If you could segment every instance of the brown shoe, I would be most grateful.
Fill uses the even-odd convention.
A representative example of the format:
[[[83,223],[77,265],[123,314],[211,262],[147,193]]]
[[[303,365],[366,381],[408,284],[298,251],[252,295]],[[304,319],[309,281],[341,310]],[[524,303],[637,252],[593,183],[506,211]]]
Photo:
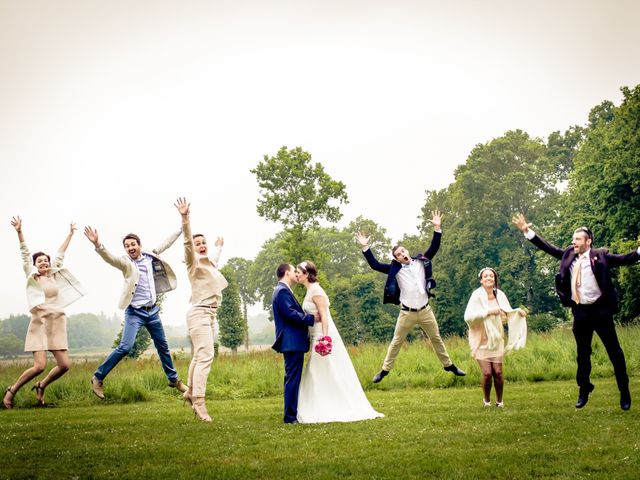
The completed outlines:
[[[103,399],[105,398],[104,393],[103,386],[103,382],[99,380],[94,376],[93,376],[91,380],[92,389],[94,393],[98,398]]]
[[[177,381],[169,381],[168,385],[173,388],[179,389],[178,390],[182,393],[186,392],[188,391],[188,387],[179,379],[175,380]]]

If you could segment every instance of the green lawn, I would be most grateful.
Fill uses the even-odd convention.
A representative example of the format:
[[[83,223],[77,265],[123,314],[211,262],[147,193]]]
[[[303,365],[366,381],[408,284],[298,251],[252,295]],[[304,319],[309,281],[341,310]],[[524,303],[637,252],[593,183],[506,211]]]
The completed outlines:
[[[183,407],[176,391],[150,392],[147,401],[102,403],[96,397],[76,405],[44,408],[20,408],[0,412],[0,478],[14,479],[29,478],[282,478],[287,479],[360,478],[491,478],[637,478],[640,474],[640,413],[636,404],[626,413],[619,408],[617,389],[612,378],[595,379],[596,388],[587,407],[577,411],[573,406],[578,392],[573,381],[519,382],[506,385],[505,410],[482,408],[480,387],[465,386],[437,389],[368,390],[367,394],[375,408],[387,415],[382,419],[347,424],[285,425],[281,423],[282,398],[278,397],[214,400],[207,402],[214,421],[211,425],[195,421],[188,407]],[[639,399],[640,389],[632,378],[632,396]]]

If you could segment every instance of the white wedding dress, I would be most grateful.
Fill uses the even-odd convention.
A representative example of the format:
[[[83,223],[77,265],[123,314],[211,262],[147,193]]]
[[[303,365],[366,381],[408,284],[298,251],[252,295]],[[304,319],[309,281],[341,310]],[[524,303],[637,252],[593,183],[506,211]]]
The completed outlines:
[[[297,420],[302,423],[349,422],[383,417],[384,415],[374,410],[366,397],[344,344],[329,312],[327,312],[328,324],[328,334],[332,340],[332,353],[324,357],[315,352],[314,348],[317,338],[322,335],[322,323],[318,322],[310,328],[311,346],[310,357],[303,372],[299,392]],[[328,299],[326,294],[319,283],[315,282],[310,284],[303,302],[303,308],[306,313],[317,313],[317,308],[311,297],[321,295]]]

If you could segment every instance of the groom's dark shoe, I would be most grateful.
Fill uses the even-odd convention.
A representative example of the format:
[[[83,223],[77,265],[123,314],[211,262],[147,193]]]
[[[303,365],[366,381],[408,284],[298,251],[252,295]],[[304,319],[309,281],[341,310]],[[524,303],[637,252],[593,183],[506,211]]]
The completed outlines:
[[[622,410],[629,410],[631,406],[631,399],[630,392],[628,389],[625,391],[621,392],[620,397],[620,406]]]
[[[372,381],[374,382],[372,383],[379,383],[383,378],[389,374],[389,371],[387,371],[383,369],[381,369],[374,377]]]
[[[593,384],[589,384],[589,386],[588,386],[583,389],[581,387],[577,401],[575,406],[579,409],[584,407],[587,403],[589,398],[589,394],[593,391],[595,387]]]
[[[461,370],[452,363],[450,366],[446,367],[444,367],[444,370],[452,373],[457,376],[465,376],[466,374],[465,372]]]

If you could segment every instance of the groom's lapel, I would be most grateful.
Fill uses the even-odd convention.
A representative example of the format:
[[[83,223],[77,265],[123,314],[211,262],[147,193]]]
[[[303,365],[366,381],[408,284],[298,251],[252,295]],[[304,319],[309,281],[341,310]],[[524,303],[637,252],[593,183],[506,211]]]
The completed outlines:
[[[289,291],[289,292],[294,300],[297,306],[298,306],[301,312],[303,310],[302,307],[295,296],[291,288],[290,287],[286,287]]]
[[[302,307],[293,293],[292,289],[287,285],[282,282],[280,282],[280,284],[281,288],[285,290],[289,293],[300,310],[301,311],[303,311]]]

